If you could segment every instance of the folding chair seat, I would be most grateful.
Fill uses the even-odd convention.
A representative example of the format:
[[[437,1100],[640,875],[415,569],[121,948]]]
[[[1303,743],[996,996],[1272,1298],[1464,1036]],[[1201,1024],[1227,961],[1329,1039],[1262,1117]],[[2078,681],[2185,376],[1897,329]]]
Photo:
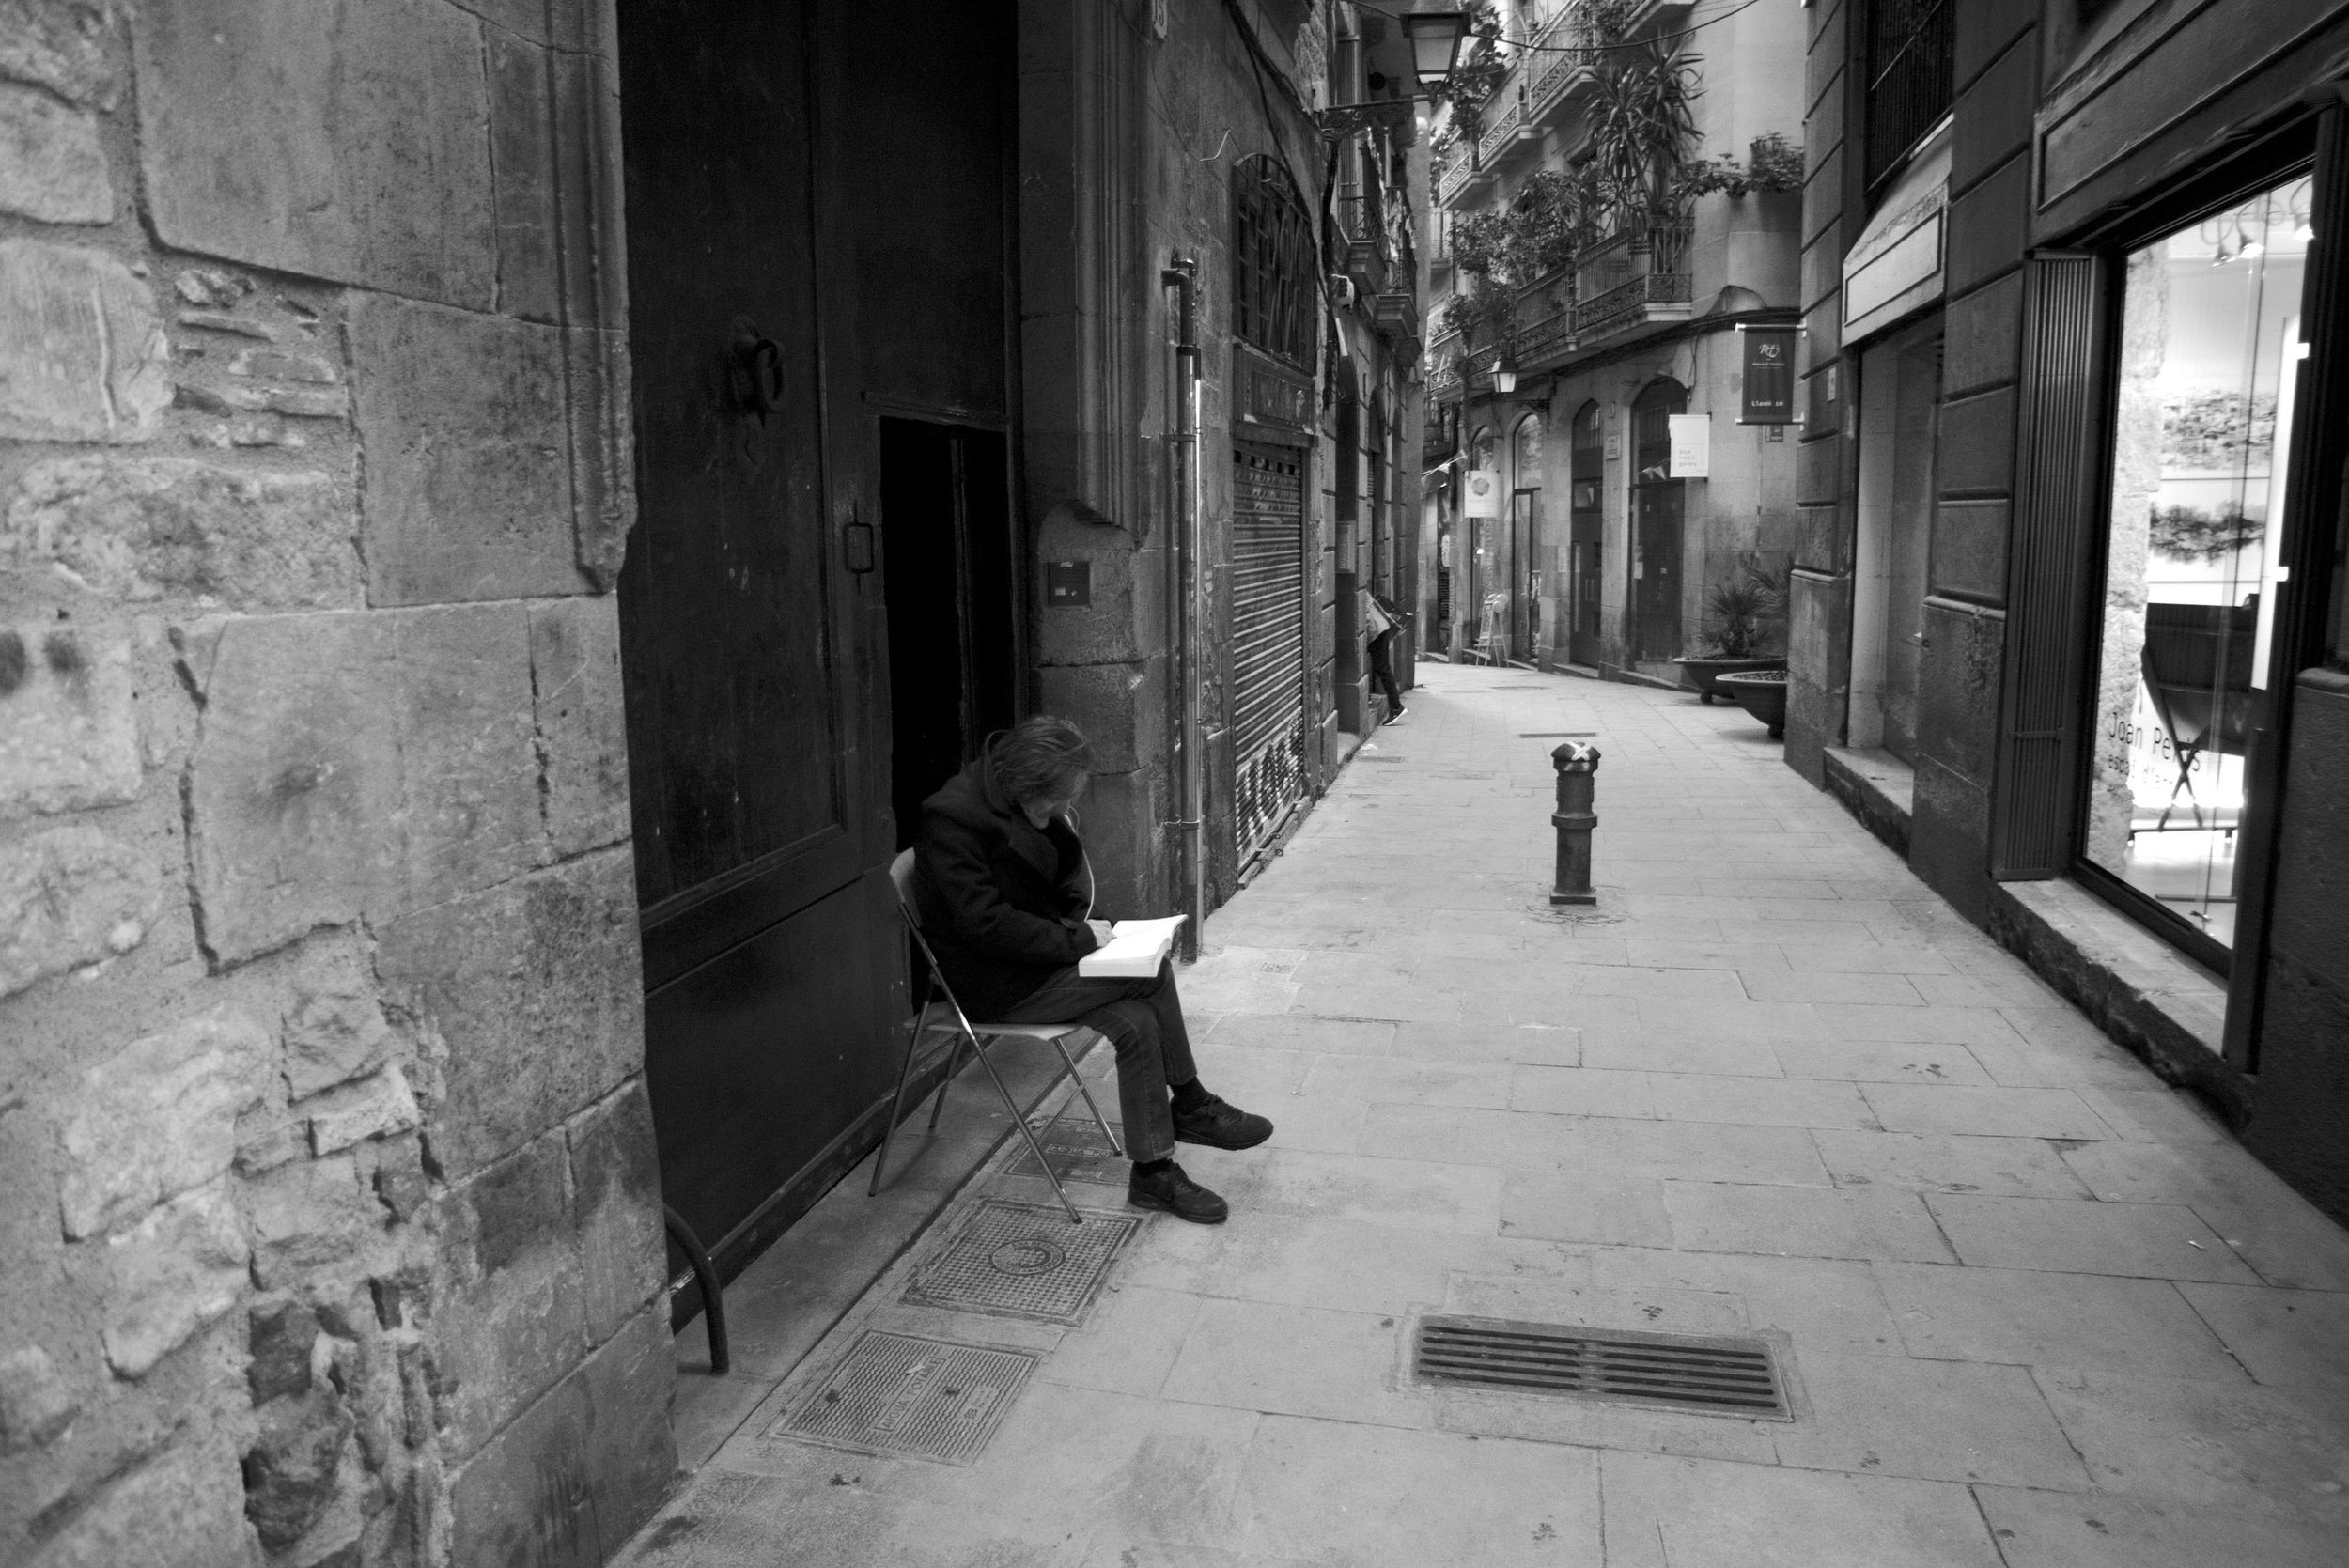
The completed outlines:
[[[1089,1027],[1081,1023],[988,1023],[971,1020],[953,993],[922,930],[910,886],[916,852],[910,848],[897,855],[889,869],[899,912],[927,970],[926,990],[911,1029],[867,1195],[877,1195],[881,1183],[889,1146],[900,1115],[903,1095],[924,1039],[933,1033],[946,1033],[954,1039],[927,1126],[934,1134],[947,1090],[955,1076],[966,1042],[992,1081],[1007,1111],[1027,1141],[1073,1224],[1082,1222],[1034,1131],[987,1053],[987,1045],[999,1038],[1020,1038],[1050,1042],[1063,1060],[1065,1076],[1073,1079],[1115,1155],[1123,1157],[1125,1150],[1101,1111],[1067,1048],[1067,1037]],[[945,1014],[933,1020],[932,1010],[942,1002]],[[1063,1075],[1055,1075],[1044,1094],[1059,1085]]]

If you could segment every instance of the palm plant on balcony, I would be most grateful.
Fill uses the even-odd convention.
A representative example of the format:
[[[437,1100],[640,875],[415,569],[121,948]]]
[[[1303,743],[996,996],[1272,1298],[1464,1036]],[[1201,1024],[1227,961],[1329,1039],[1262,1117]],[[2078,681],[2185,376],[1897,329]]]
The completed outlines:
[[[1682,184],[1697,132],[1691,106],[1701,92],[1693,67],[1663,47],[1654,44],[1612,51],[1597,73],[1591,116],[1593,167],[1620,225],[1628,229],[1636,245],[1659,229],[1677,225],[1685,210]]]

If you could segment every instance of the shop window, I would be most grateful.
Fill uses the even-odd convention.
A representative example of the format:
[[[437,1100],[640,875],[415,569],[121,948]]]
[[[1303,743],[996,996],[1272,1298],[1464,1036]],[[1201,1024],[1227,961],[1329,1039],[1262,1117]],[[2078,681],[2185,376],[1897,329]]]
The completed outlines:
[[[1543,590],[1541,508],[1543,424],[1540,415],[1529,415],[1518,424],[1513,437],[1513,464],[1509,548],[1513,568],[1508,586],[1513,601],[1508,609],[1514,657],[1531,660],[1541,641],[1540,596]]]
[[[2265,684],[2292,418],[2310,206],[2310,182],[2302,178],[2157,241],[2128,256],[2123,284],[2111,482],[2083,850],[2087,859],[2222,948],[2232,946],[2247,759],[2256,694]]]
[[[1273,159],[1260,156],[1243,160],[1233,170],[1235,326],[1241,340],[1300,369],[1312,369],[1315,328],[1314,247],[1305,210],[1284,172]]]

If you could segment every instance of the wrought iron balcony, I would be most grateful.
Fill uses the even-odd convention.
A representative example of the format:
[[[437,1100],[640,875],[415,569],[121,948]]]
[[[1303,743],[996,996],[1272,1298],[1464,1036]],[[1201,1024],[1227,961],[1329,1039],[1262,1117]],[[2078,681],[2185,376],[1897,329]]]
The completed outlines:
[[[1690,315],[1692,284],[1686,256],[1692,231],[1687,223],[1655,224],[1635,219],[1577,260],[1576,336],[1581,345],[1647,325],[1687,320]]]

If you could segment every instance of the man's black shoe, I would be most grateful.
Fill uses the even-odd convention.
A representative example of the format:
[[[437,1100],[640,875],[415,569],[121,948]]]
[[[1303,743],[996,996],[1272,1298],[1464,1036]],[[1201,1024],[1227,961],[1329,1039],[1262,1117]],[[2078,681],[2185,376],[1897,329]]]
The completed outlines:
[[[1169,1162],[1162,1170],[1146,1175],[1137,1168],[1129,1178],[1128,1204],[1146,1209],[1169,1212],[1185,1220],[1204,1224],[1222,1223],[1228,1217],[1228,1205],[1222,1198],[1190,1179],[1178,1165]]]
[[[1177,1110],[1173,1115],[1174,1133],[1177,1141],[1238,1151],[1260,1144],[1273,1134],[1273,1124],[1265,1117],[1241,1110],[1209,1093],[1189,1111]]]

